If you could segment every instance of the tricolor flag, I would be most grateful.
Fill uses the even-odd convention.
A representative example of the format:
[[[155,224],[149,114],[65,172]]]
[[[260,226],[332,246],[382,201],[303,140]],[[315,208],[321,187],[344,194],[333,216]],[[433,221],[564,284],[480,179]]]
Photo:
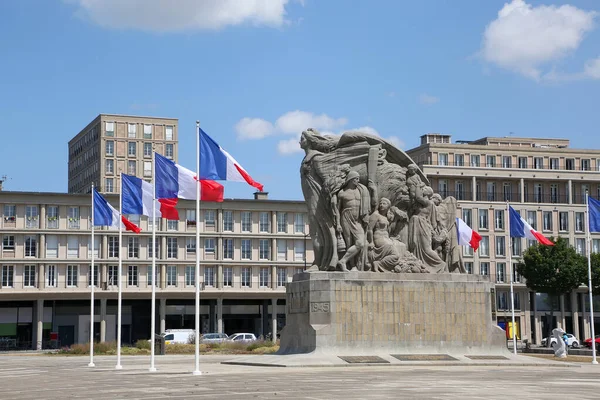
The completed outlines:
[[[222,148],[209,136],[201,129],[199,129],[200,141],[200,179],[206,179],[245,182],[263,192],[263,185],[253,180],[251,177],[231,155]]]
[[[589,224],[589,232],[600,232],[600,201],[588,196]]]
[[[458,243],[460,245],[469,245],[475,251],[478,249],[480,241],[482,239],[480,235],[466,224],[462,219],[457,217],[456,220]]]
[[[154,200],[152,184],[137,177],[125,174],[121,174],[121,191],[122,189],[121,196],[122,200],[121,211],[124,215],[132,214],[139,215],[152,216],[153,202]],[[155,211],[155,218],[160,218],[160,203],[156,200]]]
[[[116,209],[109,204],[103,196],[99,194],[94,187],[93,194],[94,213],[93,220],[93,226],[106,226],[119,229],[119,221],[121,221],[126,230],[136,232],[134,233],[139,233],[141,229],[121,215]]]
[[[179,219],[178,211],[175,207],[179,198],[183,199],[194,200],[197,198],[196,191],[196,173],[186,168],[179,165],[159,154],[155,152],[155,178],[156,198],[161,204],[160,210],[163,218],[174,220]],[[204,201],[223,202],[224,187],[220,184],[216,182],[202,179],[200,182],[200,200]]]
[[[541,244],[551,246],[555,244],[530,226],[518,213],[509,205],[510,237],[522,237],[526,238],[530,240],[535,240]]]

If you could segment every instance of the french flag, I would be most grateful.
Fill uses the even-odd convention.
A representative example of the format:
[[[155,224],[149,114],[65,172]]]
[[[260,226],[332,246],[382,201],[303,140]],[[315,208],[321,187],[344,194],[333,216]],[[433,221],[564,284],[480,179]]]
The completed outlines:
[[[128,215],[128,214],[143,215],[150,217],[152,216],[153,202],[154,202],[153,189],[152,184],[144,180],[137,177],[125,174],[121,174],[122,190],[121,195],[122,201],[121,210],[123,214]],[[155,218],[160,218],[160,203],[156,200],[155,211]]]
[[[155,153],[155,179],[156,197],[161,205],[160,209],[162,217],[172,220],[180,219],[176,206],[179,198],[184,199],[193,200],[197,199],[196,173],[175,163],[162,155]],[[224,187],[219,183],[202,178],[200,181],[200,200],[204,201],[223,202]]]
[[[553,247],[554,243],[541,234],[535,230],[509,205],[510,237],[522,237],[526,238],[530,240],[535,240],[541,244]]]
[[[221,180],[230,181],[245,182],[263,192],[263,185],[255,181],[251,177],[231,155],[222,148],[209,136],[200,128],[199,130],[200,140],[200,179]]]
[[[105,198],[94,188],[93,193],[93,203],[94,207],[93,224],[95,226],[106,226],[119,229],[119,220],[127,231],[131,231],[138,233],[142,230],[123,216],[113,207],[109,204]]]
[[[458,243],[460,245],[468,245],[476,251],[482,238],[479,234],[467,225],[462,219],[457,217],[456,220]]]

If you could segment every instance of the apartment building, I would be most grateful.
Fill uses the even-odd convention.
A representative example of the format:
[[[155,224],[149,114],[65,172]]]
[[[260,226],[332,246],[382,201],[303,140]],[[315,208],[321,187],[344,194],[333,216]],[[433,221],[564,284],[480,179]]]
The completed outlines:
[[[68,142],[68,193],[90,193],[92,181],[99,191],[105,193],[120,193],[120,172],[150,180],[152,176],[152,153],[155,151],[177,162],[178,156],[178,120],[173,118],[146,117],[106,114],[100,114]]]
[[[61,345],[89,342],[91,284],[95,286],[95,334],[98,341],[110,341],[116,338],[117,295],[118,285],[122,285],[123,300],[122,331],[123,343],[129,343],[150,338],[151,284],[157,285],[157,332],[179,328],[195,328],[195,259],[201,257],[201,332],[253,332],[259,335],[278,331],[285,325],[285,285],[313,259],[304,201],[270,201],[265,193],[256,193],[254,200],[227,200],[222,203],[203,203],[200,218],[196,218],[195,201],[179,201],[179,221],[161,220],[157,226],[157,241],[152,243],[152,221],[142,216],[128,216],[143,229],[140,234],[125,232],[119,246],[118,231],[104,228],[95,228],[95,241],[91,243],[90,194],[0,192],[0,233],[2,246],[0,252],[0,338],[18,348],[39,348],[48,346],[51,332],[56,332]],[[151,277],[152,251],[156,254],[156,277]],[[118,195],[106,195],[107,200],[118,207]],[[200,229],[200,245],[196,249],[195,230]],[[118,272],[119,253],[122,257],[121,276]],[[92,251],[95,259],[93,272],[91,266]]]
[[[569,140],[508,137],[497,138],[487,137],[477,140],[452,143],[450,135],[438,134],[421,135],[421,145],[407,152],[429,178],[431,187],[444,197],[453,196],[458,200],[458,216],[482,235],[479,251],[474,252],[467,246],[462,250],[468,273],[487,275],[496,283],[496,303],[498,324],[504,326],[511,319],[510,288],[510,262],[518,260],[522,253],[531,243],[524,239],[511,239],[508,230],[507,202],[533,227],[548,237],[563,236],[581,254],[586,254],[586,218],[585,193],[600,199],[600,150],[569,148]],[[529,292],[519,274],[514,273],[516,323],[523,337],[539,343],[548,326],[560,327],[584,340],[592,336],[589,321],[589,299],[586,286],[552,301],[546,294]],[[600,331],[600,296],[594,302],[596,331]],[[600,252],[600,234],[593,233],[592,238],[592,252]],[[554,323],[550,323],[551,300],[554,304]]]

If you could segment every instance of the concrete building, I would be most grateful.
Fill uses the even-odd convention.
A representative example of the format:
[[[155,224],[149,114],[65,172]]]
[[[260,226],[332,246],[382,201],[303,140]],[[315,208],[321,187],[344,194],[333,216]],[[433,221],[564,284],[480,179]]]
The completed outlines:
[[[586,218],[585,193],[600,199],[600,151],[589,149],[571,149],[567,139],[550,139],[507,137],[499,138],[487,137],[473,141],[452,143],[450,135],[428,134],[421,136],[421,145],[407,152],[429,178],[431,187],[443,196],[454,196],[459,202],[458,216],[482,235],[483,239],[477,252],[465,246],[463,255],[469,273],[489,275],[491,280],[496,282],[496,302],[498,324],[504,326],[510,319],[510,262],[518,260],[522,253],[531,243],[525,239],[511,239],[507,230],[507,201],[534,228],[548,237],[563,236],[581,254],[586,254]],[[539,344],[548,326],[559,326],[583,340],[591,336],[587,287],[582,287],[569,295],[554,299],[554,323],[550,324],[550,300],[546,294],[530,292],[519,275],[514,273],[516,322],[520,329],[521,336]],[[596,332],[600,332],[600,302],[594,301]],[[600,234],[592,233],[592,252],[600,252]]]
[[[146,117],[105,114],[100,114],[74,137],[69,141],[68,178],[68,193],[90,193],[92,181],[101,193],[120,193],[120,176],[121,172],[148,180],[152,179],[152,152],[155,151],[177,162],[178,156],[178,120],[170,118]]]

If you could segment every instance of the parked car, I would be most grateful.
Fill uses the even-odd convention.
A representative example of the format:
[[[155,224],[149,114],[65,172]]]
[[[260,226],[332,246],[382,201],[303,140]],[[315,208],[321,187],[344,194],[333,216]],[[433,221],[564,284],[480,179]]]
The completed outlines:
[[[200,343],[219,343],[227,341],[229,338],[227,334],[223,333],[209,333],[202,335],[200,338]]]
[[[600,350],[600,335],[596,335],[595,338],[596,349]],[[590,348],[591,349],[592,338],[589,338],[585,340],[584,344],[585,346]]]
[[[257,340],[256,336],[252,333],[238,333],[231,335],[229,338],[230,341],[237,342],[250,342],[255,341]]]
[[[569,347],[576,348],[580,347],[580,343],[578,339],[573,335],[571,334],[567,334],[567,344]],[[557,339],[553,337],[551,337],[550,347],[554,347],[556,345],[556,341]],[[547,342],[547,338],[543,338],[541,342],[541,346],[546,346]]]
[[[191,329],[171,329],[165,331],[163,335],[165,340],[165,344],[185,344],[192,343],[194,339],[195,335],[195,330]]]

